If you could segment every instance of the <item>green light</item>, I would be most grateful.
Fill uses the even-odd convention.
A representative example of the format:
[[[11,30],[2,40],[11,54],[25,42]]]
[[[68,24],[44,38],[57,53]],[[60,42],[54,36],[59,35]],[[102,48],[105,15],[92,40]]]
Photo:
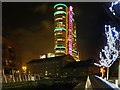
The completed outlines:
[[[76,34],[72,34],[73,37],[76,37]]]
[[[61,30],[67,30],[64,28],[55,28],[54,32]]]
[[[54,16],[57,14],[63,13],[61,14],[66,14],[66,12],[64,11],[57,11],[54,13]]]
[[[56,8],[56,7],[61,5],[67,7],[65,4],[57,4],[53,7]]]
[[[75,15],[75,14],[72,10],[72,14]]]
[[[63,49],[67,48],[63,46],[58,46],[53,49],[60,48],[65,48]]]
[[[77,51],[75,50],[73,50],[71,51],[77,53]]]
[[[74,18],[71,19],[74,21]]]

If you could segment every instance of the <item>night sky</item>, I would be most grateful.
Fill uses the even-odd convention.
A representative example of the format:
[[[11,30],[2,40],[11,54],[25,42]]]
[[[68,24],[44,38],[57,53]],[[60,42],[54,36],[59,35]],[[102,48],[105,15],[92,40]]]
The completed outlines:
[[[17,51],[22,58],[21,59],[23,63],[24,64],[29,61],[33,59],[39,58],[40,54],[46,54],[50,52],[53,52],[54,46],[54,16],[54,5],[57,3],[50,3],[44,2],[46,3],[40,2],[16,2],[18,3],[10,2],[5,2],[3,3],[2,4],[2,26],[3,30],[2,31],[2,35],[10,40],[15,43],[19,49],[19,51]],[[68,3],[68,2],[64,4],[71,5],[74,7],[75,19],[77,26],[77,44],[78,50],[80,53],[80,58],[81,60],[85,60],[91,58],[98,58],[98,55],[100,51],[104,44],[104,37],[105,39],[104,30],[104,24],[108,21],[108,17],[103,7],[104,3],[96,2],[98,3],[88,2],[78,2],[74,3],[72,2]]]

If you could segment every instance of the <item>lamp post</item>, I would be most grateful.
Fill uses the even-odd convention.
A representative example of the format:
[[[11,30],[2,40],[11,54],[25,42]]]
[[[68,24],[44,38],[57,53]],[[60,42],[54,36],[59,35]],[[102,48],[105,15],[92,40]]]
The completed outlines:
[[[27,68],[28,67],[24,66],[23,65],[22,70],[26,73]]]
[[[23,73],[23,75],[26,82],[27,80],[26,73],[27,67],[25,66],[22,67]]]
[[[105,74],[105,70],[102,66],[100,69],[100,73],[102,74],[102,78],[103,78]]]

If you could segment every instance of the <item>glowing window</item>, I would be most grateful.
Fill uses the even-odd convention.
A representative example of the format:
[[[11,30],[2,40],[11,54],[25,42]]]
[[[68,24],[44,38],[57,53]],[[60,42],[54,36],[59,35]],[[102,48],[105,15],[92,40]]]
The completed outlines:
[[[56,18],[55,20],[57,21],[58,20],[62,20],[64,18]]]
[[[63,26],[64,27],[65,27],[64,23]]]
[[[64,11],[57,11],[54,13],[54,17],[56,14],[66,14],[66,12]]]
[[[62,18],[65,18],[65,16],[62,16]]]
[[[56,35],[61,35],[63,33],[56,33]]]
[[[62,41],[62,39],[57,39],[57,41]]]
[[[63,9],[63,7],[57,7],[57,10]]]
[[[56,53],[59,53],[61,51],[57,50],[56,49]]]

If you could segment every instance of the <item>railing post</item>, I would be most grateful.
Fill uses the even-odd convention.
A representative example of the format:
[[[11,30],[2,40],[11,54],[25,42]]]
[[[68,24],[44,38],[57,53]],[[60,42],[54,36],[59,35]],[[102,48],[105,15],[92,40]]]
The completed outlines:
[[[120,61],[119,59],[118,70],[118,85],[120,85]]]
[[[5,83],[7,83],[7,80],[6,75],[3,75],[5,80]]]
[[[21,76],[19,73],[19,80],[22,81]]]
[[[13,82],[15,82],[15,78],[13,74],[12,76]]]
[[[109,77],[109,67],[107,67],[107,76],[106,78],[108,81]]]

